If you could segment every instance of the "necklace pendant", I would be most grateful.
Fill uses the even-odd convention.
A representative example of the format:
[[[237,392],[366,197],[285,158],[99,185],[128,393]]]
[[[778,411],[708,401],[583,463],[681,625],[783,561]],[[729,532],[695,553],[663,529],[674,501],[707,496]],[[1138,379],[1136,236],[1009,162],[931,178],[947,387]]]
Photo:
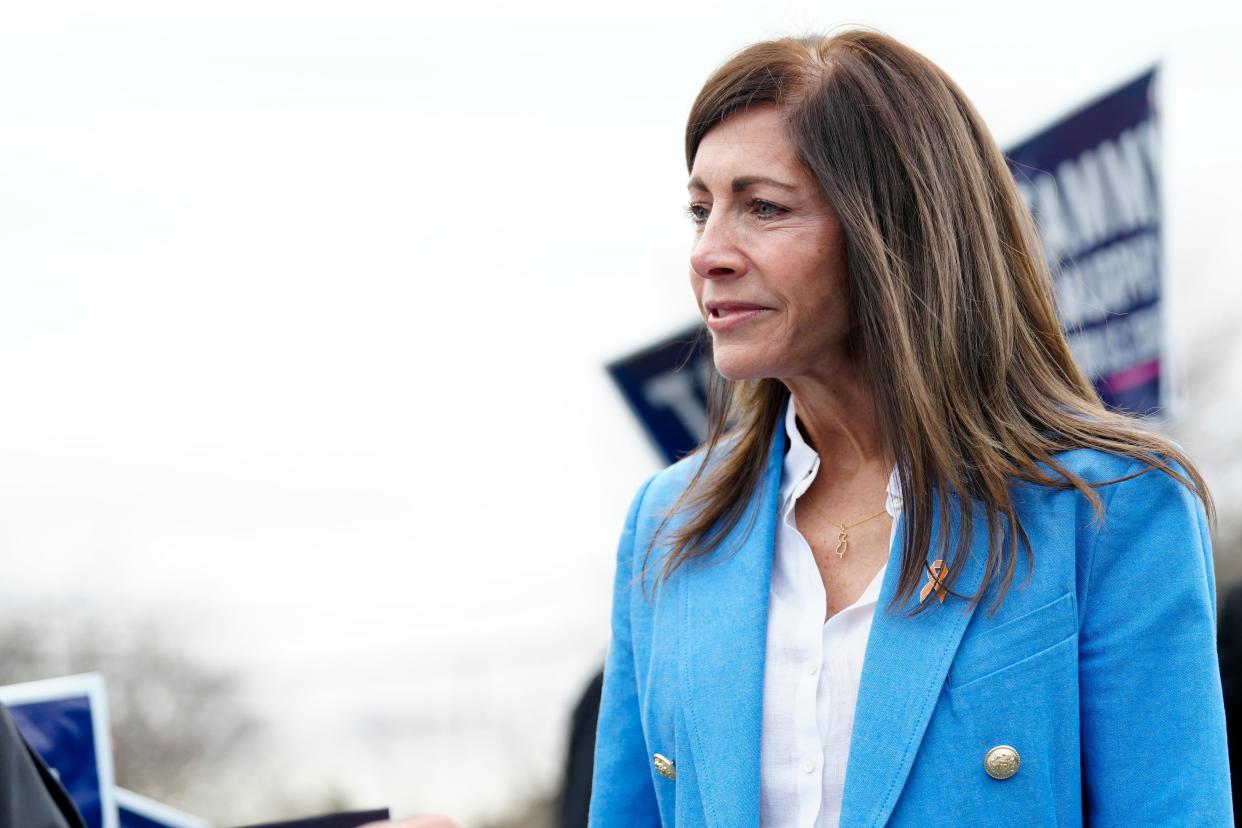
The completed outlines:
[[[843,529],[839,534],[838,543],[834,552],[838,559],[842,558],[848,548],[848,539],[847,530]]]

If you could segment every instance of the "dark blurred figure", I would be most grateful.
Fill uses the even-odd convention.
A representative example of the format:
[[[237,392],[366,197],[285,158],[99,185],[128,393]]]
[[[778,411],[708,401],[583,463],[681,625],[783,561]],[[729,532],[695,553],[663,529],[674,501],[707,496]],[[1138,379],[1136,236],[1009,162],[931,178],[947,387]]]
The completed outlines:
[[[587,828],[588,816],[591,792],[596,731],[602,690],[603,673],[601,669],[591,680],[575,708],[572,717],[561,803],[560,828]]]
[[[4,707],[0,704],[0,826],[11,828],[86,828],[85,823],[66,792],[41,759],[27,744]]]
[[[1235,583],[1227,590],[1219,620],[1218,649],[1226,719],[1229,758],[1235,814],[1242,805],[1242,583]]]

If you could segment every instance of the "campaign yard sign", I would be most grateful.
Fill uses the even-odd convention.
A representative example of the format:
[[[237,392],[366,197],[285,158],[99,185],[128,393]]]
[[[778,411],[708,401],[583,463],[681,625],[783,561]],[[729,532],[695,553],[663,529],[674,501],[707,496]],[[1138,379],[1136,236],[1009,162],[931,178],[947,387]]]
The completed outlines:
[[[607,369],[629,405],[666,461],[671,463],[693,450],[706,435],[707,388],[709,372],[714,370],[709,352],[705,345],[705,331],[700,324],[681,331],[641,351],[609,364]]]
[[[1162,403],[1162,258],[1163,252],[1158,111],[1155,101],[1157,70],[1153,68],[1012,149],[1007,156],[1021,193],[1037,222],[1047,261],[1052,269],[1061,319],[1076,360],[1093,381],[1106,405],[1135,414],[1158,414]]]
[[[90,828],[119,828],[107,706],[103,679],[100,674],[92,673],[0,687],[0,702],[6,706],[20,732],[60,780]]]
[[[120,828],[211,828],[207,822],[166,805],[122,788],[116,788],[115,794],[118,807]]]

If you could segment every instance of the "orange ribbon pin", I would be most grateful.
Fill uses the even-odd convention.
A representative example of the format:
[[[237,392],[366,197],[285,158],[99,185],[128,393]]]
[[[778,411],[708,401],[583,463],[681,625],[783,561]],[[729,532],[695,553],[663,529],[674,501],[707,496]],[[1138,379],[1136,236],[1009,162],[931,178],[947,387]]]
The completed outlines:
[[[937,559],[931,565],[928,577],[928,582],[922,589],[920,593],[920,603],[926,600],[934,589],[942,604],[947,596],[947,589],[942,585],[942,580],[948,569],[943,560]]]

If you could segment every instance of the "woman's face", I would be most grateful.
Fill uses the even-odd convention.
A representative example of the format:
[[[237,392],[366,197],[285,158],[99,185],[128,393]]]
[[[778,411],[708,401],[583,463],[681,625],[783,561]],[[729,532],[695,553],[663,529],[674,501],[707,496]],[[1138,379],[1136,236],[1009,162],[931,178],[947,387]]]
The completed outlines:
[[[811,174],[800,161],[777,108],[766,106],[749,109],[724,120],[705,135],[698,149],[689,181],[690,215],[696,226],[690,277],[699,308],[711,332],[716,368],[731,380],[775,378],[785,381],[832,371],[847,354],[848,317],[846,260],[840,222]]]

